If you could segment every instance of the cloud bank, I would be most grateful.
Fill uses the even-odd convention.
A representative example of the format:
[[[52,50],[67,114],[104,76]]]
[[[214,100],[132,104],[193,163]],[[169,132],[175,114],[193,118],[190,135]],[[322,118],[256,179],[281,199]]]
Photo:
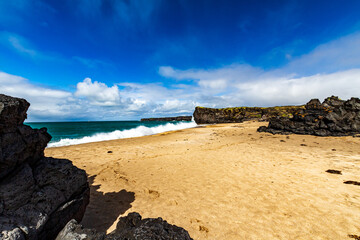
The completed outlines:
[[[244,106],[266,106],[303,104],[312,98],[324,98],[331,95],[336,95],[344,99],[352,97],[359,97],[360,89],[360,64],[358,60],[360,56],[360,32],[319,46],[307,54],[290,60],[289,63],[280,68],[267,70],[244,63],[238,63],[211,69],[177,69],[171,66],[160,66],[158,71],[159,77],[166,78],[166,86],[162,83],[147,83],[121,82],[108,86],[104,83],[88,78],[79,81],[73,91],[65,91],[37,85],[24,78],[6,73],[0,71],[0,86],[1,92],[9,95],[26,98],[31,104],[29,115],[29,121],[60,120],[127,120],[153,116],[165,116],[191,114],[197,105],[211,107]]]

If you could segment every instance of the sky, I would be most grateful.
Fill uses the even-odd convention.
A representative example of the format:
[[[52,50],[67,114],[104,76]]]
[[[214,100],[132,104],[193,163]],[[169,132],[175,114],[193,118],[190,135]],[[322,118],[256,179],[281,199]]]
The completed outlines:
[[[196,106],[214,107],[301,105],[313,98],[323,99],[332,95],[345,99],[360,96],[360,0],[336,1],[306,0],[84,0],[12,0],[0,2],[0,93],[27,99],[31,104],[28,114],[28,121],[138,120],[144,117],[191,115]]]

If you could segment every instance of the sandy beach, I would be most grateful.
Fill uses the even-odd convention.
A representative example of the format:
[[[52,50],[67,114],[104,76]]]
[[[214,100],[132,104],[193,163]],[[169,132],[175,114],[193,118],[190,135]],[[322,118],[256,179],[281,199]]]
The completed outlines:
[[[360,138],[346,137],[322,137],[299,135],[276,135],[255,132],[257,128],[268,123],[250,122],[233,124],[222,124],[170,132],[149,136],[46,149],[46,156],[70,159],[74,165],[86,171],[91,185],[91,198],[82,223],[86,227],[93,227],[99,230],[113,231],[118,218],[134,211],[138,212],[144,217],[161,217],[170,223],[185,228],[194,239],[352,239],[348,235],[360,235],[360,186],[342,183],[346,181],[360,181]],[[327,173],[328,168],[342,171],[342,175]]]

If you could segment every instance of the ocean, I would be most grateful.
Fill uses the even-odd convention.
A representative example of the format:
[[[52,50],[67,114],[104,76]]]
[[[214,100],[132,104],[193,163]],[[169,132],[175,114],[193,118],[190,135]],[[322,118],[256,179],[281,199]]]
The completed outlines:
[[[85,143],[102,141],[151,135],[163,132],[191,128],[196,126],[196,122],[161,122],[155,121],[151,122],[131,121],[90,121],[86,122],[25,122],[25,124],[30,126],[33,128],[39,128],[46,127],[52,138],[47,147],[55,147],[73,145]]]

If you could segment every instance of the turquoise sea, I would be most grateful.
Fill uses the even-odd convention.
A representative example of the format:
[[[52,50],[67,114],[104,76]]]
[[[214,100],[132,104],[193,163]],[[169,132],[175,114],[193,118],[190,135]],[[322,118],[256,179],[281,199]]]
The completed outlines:
[[[168,131],[177,130],[194,127],[196,126],[196,122],[160,122],[156,121],[152,122],[130,121],[90,121],[86,122],[26,122],[25,124],[30,126],[33,128],[39,128],[46,127],[53,138],[47,147],[52,147],[74,145],[83,143],[119,139],[124,138],[137,137],[155,134]]]

